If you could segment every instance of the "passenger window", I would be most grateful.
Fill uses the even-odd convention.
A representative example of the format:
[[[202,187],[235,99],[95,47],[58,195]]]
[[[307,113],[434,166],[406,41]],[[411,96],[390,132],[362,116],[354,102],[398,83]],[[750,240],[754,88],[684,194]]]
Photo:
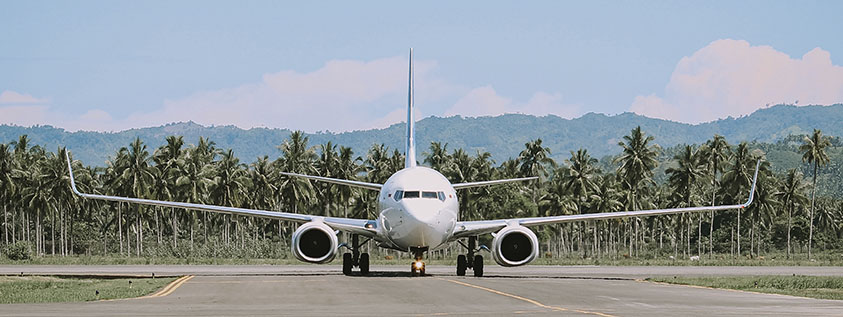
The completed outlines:
[[[401,190],[397,190],[394,195],[394,200],[396,201],[400,201],[402,199],[403,191]]]
[[[403,198],[419,198],[420,192],[418,191],[407,191],[403,193]]]
[[[435,192],[422,192],[422,198],[428,198],[437,199],[437,193]]]
[[[437,193],[438,197],[439,200],[444,202],[445,200],[445,196],[444,192],[441,192],[441,191]]]

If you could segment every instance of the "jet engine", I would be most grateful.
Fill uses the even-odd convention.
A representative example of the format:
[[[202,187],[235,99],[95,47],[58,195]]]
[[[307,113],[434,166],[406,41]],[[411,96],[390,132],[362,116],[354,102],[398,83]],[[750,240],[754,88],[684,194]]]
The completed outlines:
[[[322,222],[309,222],[302,225],[293,233],[292,242],[292,250],[296,258],[305,262],[321,264],[331,261],[335,256],[338,245],[338,239],[334,230]]]
[[[534,232],[523,226],[518,225],[516,226],[507,226],[495,234],[492,244],[492,256],[496,263],[505,267],[521,266],[533,261],[538,255],[539,248],[538,243],[538,239]]]

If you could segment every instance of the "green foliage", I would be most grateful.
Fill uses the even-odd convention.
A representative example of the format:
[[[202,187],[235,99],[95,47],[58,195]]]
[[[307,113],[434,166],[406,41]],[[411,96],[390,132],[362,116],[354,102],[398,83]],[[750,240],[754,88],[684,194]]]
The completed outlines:
[[[173,281],[173,277],[119,279],[66,278],[47,276],[0,276],[0,304],[37,303],[72,302],[77,302],[137,297],[147,295]]]
[[[4,253],[9,260],[18,261],[27,260],[31,259],[32,255],[32,245],[27,241],[17,241],[17,242],[10,244],[5,248]]]
[[[719,277],[663,277],[647,278],[648,281],[687,285],[691,285],[767,293],[788,295],[822,299],[843,300],[843,277],[829,276],[723,276]]]

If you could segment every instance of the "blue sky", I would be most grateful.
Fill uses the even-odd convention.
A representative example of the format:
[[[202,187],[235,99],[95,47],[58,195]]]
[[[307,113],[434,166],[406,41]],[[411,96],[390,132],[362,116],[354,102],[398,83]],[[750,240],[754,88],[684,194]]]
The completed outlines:
[[[71,130],[113,131],[190,120],[205,124],[233,124],[246,128],[258,126],[339,131],[380,127],[402,121],[406,94],[407,50],[414,47],[417,70],[416,102],[420,116],[479,116],[515,112],[573,118],[588,112],[615,114],[627,111],[691,123],[747,114],[770,103],[829,104],[843,101],[843,44],[841,40],[843,2],[831,1],[665,1],[511,2],[475,1],[415,3],[338,1],[334,2],[91,1],[5,2],[0,13],[0,123],[53,125]]]

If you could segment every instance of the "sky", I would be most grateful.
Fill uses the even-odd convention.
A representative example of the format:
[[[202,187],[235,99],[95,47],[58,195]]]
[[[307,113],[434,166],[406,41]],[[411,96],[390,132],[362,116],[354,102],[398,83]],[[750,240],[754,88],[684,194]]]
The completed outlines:
[[[744,115],[773,104],[826,105],[843,102],[843,44],[841,40],[843,1],[451,1],[404,2],[392,1],[229,1],[5,1],[0,12],[0,124],[51,125],[73,131],[116,131],[190,120],[205,125],[235,125],[242,128],[263,127],[337,132],[386,127],[406,119],[408,49],[414,48],[416,116],[485,116],[516,113],[574,118],[590,112],[613,114],[629,112],[691,124]]]

